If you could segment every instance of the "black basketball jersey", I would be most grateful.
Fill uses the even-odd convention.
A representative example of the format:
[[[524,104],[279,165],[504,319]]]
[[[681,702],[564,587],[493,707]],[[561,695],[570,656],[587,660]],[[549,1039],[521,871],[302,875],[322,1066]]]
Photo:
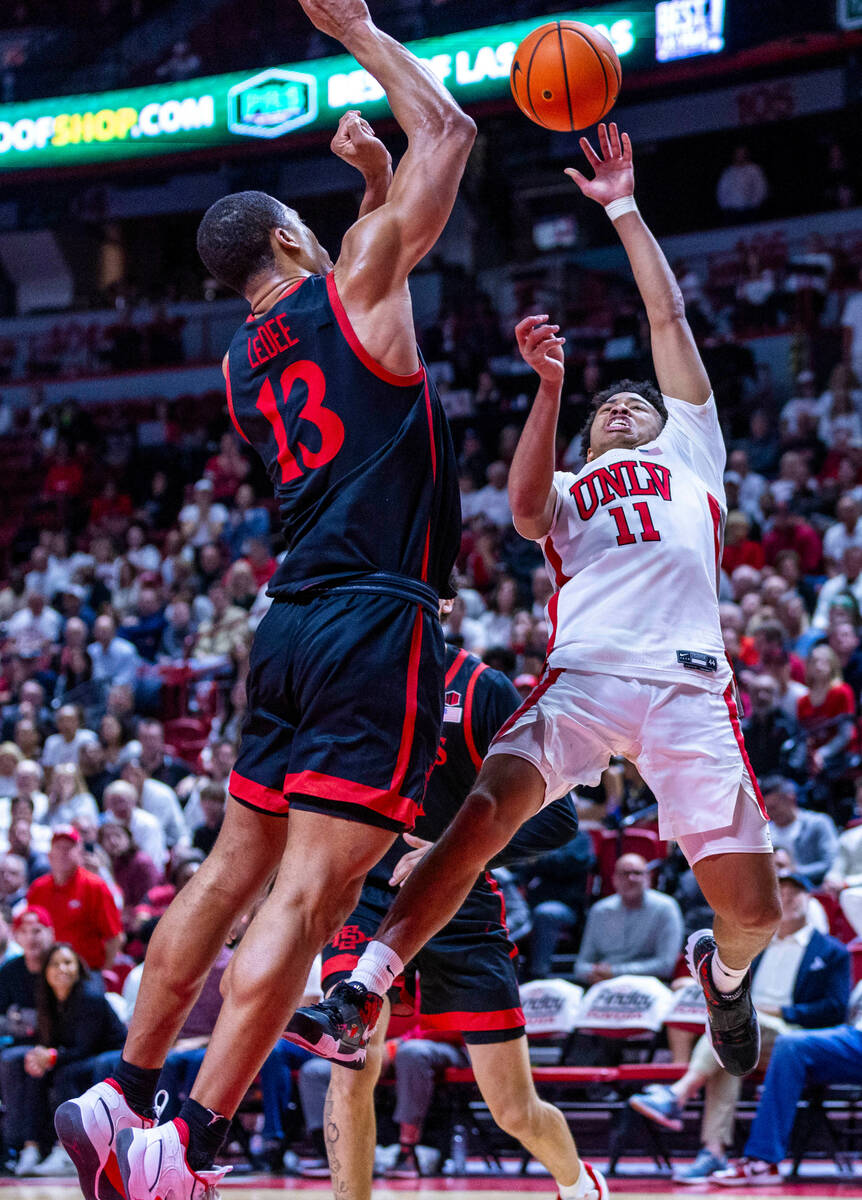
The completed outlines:
[[[247,321],[233,337],[228,354],[227,396],[230,414],[237,431],[260,455],[273,482],[288,552],[269,585],[270,595],[288,595],[311,588],[353,584],[429,600],[430,592],[447,596],[449,575],[460,543],[460,502],[453,445],[443,409],[423,362],[412,376],[394,376],[368,356],[351,327],[331,275],[312,276],[288,289],[267,313]]]
[[[413,833],[432,842],[439,837],[464,802],[474,783],[483,759],[496,732],[521,703],[521,697],[508,678],[466,651],[447,644],[444,713],[440,745],[425,793],[422,815],[418,818]],[[500,857],[500,863],[523,861],[560,847],[577,833],[577,817],[571,799],[565,798],[547,807],[523,825]],[[386,887],[395,864],[411,848],[399,837],[386,855],[368,874],[366,884],[377,888]]]

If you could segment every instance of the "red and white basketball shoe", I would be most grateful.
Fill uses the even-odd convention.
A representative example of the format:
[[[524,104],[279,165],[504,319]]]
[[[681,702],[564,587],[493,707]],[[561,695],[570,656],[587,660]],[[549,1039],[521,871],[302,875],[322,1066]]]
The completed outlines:
[[[118,1085],[111,1078],[93,1085],[83,1094],[60,1105],[55,1114],[54,1123],[59,1140],[75,1165],[85,1200],[125,1200],[116,1157],[116,1138],[124,1129],[147,1129],[153,1127],[167,1099],[167,1092],[159,1093],[156,1100],[156,1117],[150,1118],[142,1117],[131,1109]]]
[[[609,1189],[605,1178],[599,1170],[582,1159],[581,1164],[582,1170],[587,1176],[588,1187],[582,1200],[609,1200]],[[561,1200],[558,1192],[556,1200]]]
[[[231,1168],[221,1167],[206,1171],[194,1172],[187,1162],[188,1128],[184,1120],[178,1119],[154,1128],[122,1130],[117,1139],[117,1159],[126,1200],[218,1200],[217,1186]]]

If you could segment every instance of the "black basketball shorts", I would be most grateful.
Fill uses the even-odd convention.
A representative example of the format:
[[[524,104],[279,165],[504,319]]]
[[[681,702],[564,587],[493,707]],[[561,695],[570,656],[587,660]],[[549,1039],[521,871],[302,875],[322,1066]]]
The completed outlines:
[[[444,642],[439,620],[414,601],[383,594],[339,591],[274,601],[255,633],[247,685],[248,707],[238,757],[229,783],[230,794],[248,807],[285,816],[290,808],[316,811],[398,831],[411,828],[420,810],[426,782],[437,753],[443,708]]]

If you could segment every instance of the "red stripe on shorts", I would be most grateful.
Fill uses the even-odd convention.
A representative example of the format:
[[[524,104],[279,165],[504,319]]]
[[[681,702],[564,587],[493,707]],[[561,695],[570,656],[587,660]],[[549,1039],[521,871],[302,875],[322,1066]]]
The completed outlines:
[[[506,920],[506,913],[505,896],[497,881],[490,871],[485,871],[485,879],[492,891],[498,899],[500,904],[500,923],[508,936],[509,932]],[[517,947],[513,942],[509,957],[514,959],[519,952]]]
[[[438,1029],[482,1032],[486,1031],[514,1029],[525,1025],[525,1019],[521,1006],[512,1009],[487,1012],[459,1012],[433,1013],[421,1012],[421,1029]]]
[[[412,827],[417,811],[417,804],[412,798],[400,795],[393,789],[379,789],[353,781],[309,770],[284,776],[284,793],[295,793],[357,805]]]
[[[492,741],[492,745],[518,721],[527,711],[537,703],[548,689],[559,677],[562,673],[562,669],[556,669],[546,668],[546,673],[543,679],[530,693],[522,703],[500,728]]]
[[[346,952],[334,956],[323,962],[321,984],[325,985],[330,978],[337,973],[353,971],[362,956],[356,952]]]
[[[768,813],[754,772],[749,759],[745,745],[738,714],[737,706],[733,692],[735,682],[731,682],[723,694],[733,730],[744,764],[747,770],[753,786],[756,799],[763,817],[768,820]]]
[[[235,797],[265,811],[282,814],[287,813],[288,805],[282,790],[266,787],[240,775],[234,770],[229,777],[228,792]]]
[[[392,792],[400,791],[407,771],[413,746],[413,739],[417,709],[417,690],[424,618],[424,609],[417,607],[408,659],[405,712],[400,745],[390,786]]]

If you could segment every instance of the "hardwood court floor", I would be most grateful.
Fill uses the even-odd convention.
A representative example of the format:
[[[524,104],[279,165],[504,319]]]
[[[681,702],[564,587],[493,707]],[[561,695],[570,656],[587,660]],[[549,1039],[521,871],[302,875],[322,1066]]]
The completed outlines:
[[[613,1200],[677,1200],[687,1195],[719,1197],[724,1196],[803,1197],[807,1200],[833,1200],[862,1194],[862,1174],[857,1172],[855,1178],[844,1183],[816,1181],[734,1190],[701,1185],[675,1188],[664,1180],[614,1178],[609,1183]],[[486,1176],[480,1179],[460,1179],[436,1178],[398,1184],[375,1182],[374,1200],[400,1200],[407,1195],[418,1197],[445,1193],[448,1200],[510,1200],[513,1194],[527,1192],[553,1200],[551,1182],[546,1178],[502,1178],[492,1181]],[[232,1183],[226,1181],[221,1188],[224,1200],[274,1200],[273,1191],[302,1193],[302,1200],[332,1200],[332,1193],[321,1181],[265,1176],[245,1176]],[[19,1182],[13,1179],[0,1179],[3,1200],[79,1200],[80,1192],[72,1181],[37,1181]]]

